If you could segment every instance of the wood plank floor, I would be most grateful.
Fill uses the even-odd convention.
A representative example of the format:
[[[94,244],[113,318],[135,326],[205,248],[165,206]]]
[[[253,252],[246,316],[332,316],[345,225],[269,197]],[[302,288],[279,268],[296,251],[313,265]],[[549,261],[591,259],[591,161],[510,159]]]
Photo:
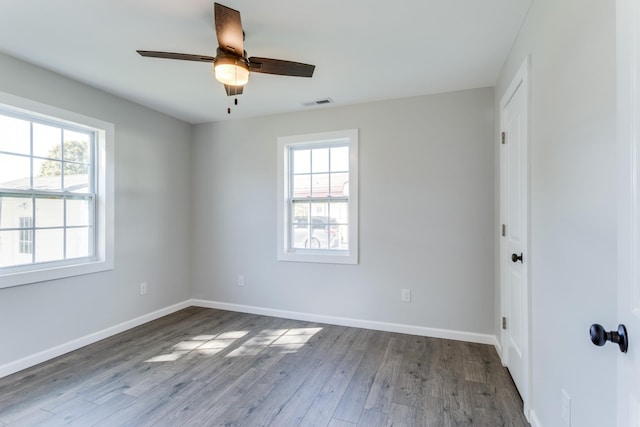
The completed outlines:
[[[287,426],[371,427],[380,426],[528,426],[522,414],[522,403],[507,371],[503,368],[493,346],[290,320],[224,311],[191,307],[0,380],[0,426]]]

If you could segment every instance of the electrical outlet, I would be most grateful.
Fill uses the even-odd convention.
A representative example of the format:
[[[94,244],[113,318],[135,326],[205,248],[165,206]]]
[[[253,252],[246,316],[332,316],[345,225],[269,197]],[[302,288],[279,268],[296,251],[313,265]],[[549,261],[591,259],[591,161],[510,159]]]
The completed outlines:
[[[139,287],[140,295],[144,295],[147,294],[148,286],[147,282],[142,282]]]
[[[401,301],[404,302],[410,302],[411,300],[411,290],[409,289],[402,289],[401,292]]]
[[[562,401],[561,412],[562,418],[566,426],[569,427],[571,426],[571,400],[569,395],[566,390],[562,389]]]
[[[239,275],[238,278],[238,286],[244,287],[243,286],[245,285],[244,276],[245,275]]]

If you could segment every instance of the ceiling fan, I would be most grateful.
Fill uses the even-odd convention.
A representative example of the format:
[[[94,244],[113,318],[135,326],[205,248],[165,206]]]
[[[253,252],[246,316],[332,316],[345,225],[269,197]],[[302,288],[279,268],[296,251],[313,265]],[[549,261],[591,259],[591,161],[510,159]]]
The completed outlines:
[[[150,57],[205,62],[210,62],[214,64],[214,71],[216,79],[223,83],[228,96],[242,95],[244,85],[248,82],[250,72],[301,77],[312,77],[316,66],[307,64],[283,60],[259,57],[247,57],[247,53],[243,48],[244,34],[241,22],[240,12],[215,2],[214,7],[214,16],[218,45],[216,57],[201,55],[143,50],[136,50],[141,56]]]

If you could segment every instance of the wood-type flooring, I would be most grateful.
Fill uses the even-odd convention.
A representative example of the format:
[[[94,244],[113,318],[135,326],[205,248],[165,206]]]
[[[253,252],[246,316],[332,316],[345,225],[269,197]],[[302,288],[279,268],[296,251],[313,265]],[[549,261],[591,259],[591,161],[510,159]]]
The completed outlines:
[[[286,426],[365,427],[388,426],[527,426],[522,409],[522,402],[509,375],[492,346],[448,340],[299,321],[210,309],[191,307],[1,379],[0,380],[0,426]]]

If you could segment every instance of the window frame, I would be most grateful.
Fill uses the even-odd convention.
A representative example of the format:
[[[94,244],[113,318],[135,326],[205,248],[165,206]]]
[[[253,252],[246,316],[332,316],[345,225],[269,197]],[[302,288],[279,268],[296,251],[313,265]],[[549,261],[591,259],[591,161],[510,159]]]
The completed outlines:
[[[358,264],[358,249],[359,243],[358,232],[358,153],[359,133],[358,129],[351,129],[337,131],[278,137],[278,182],[277,241],[278,246],[277,257],[278,261],[287,261],[344,264]],[[291,221],[290,215],[292,211],[290,206],[296,198],[291,195],[291,164],[290,153],[292,148],[299,149],[309,148],[313,149],[329,147],[336,145],[347,145],[349,149],[349,185],[348,208],[348,236],[349,248],[345,250],[304,248],[293,248],[291,244],[290,230],[289,225]]]
[[[58,261],[27,264],[0,268],[0,289],[5,288],[99,272],[113,269],[114,237],[114,170],[113,166],[114,124],[10,94],[0,92],[0,112],[4,115],[17,115],[26,119],[53,123],[59,126],[90,132],[95,135],[93,159],[90,160],[93,167],[95,201],[93,213],[93,233],[89,233],[89,239],[93,244],[89,251],[93,253],[88,257],[70,259]],[[32,191],[37,196],[41,191]],[[72,192],[68,198],[74,198]]]

